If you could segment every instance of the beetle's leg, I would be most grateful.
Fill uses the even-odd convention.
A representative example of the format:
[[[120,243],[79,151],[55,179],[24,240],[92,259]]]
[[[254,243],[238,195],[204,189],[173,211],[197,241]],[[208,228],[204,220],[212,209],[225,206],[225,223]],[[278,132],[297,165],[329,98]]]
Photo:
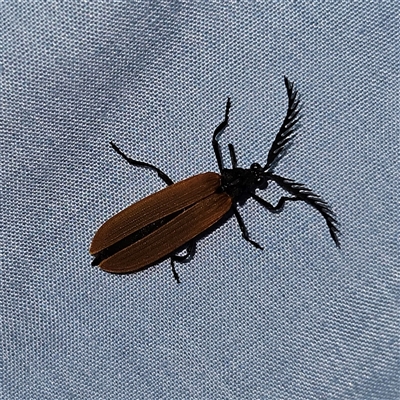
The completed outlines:
[[[233,211],[238,222],[240,228],[242,232],[242,236],[245,240],[249,242],[255,247],[259,249],[263,249],[258,243],[250,239],[248,233],[247,229],[241,216],[235,204],[233,206]]]
[[[276,206],[273,206],[272,204],[265,200],[254,194],[251,194],[252,198],[254,199],[260,204],[271,212],[273,212],[277,213],[282,211],[286,201],[300,201],[303,200],[296,197],[281,197]]]
[[[178,284],[180,281],[178,274],[175,269],[175,262],[185,263],[190,261],[194,256],[196,251],[196,242],[194,241],[189,243],[185,250],[186,250],[186,254],[184,255],[173,254],[171,257],[171,266],[174,277]]]
[[[231,104],[230,102],[230,98],[228,98],[227,101],[224,121],[215,129],[212,142],[217,161],[219,169],[222,173],[223,165],[222,161],[221,150],[218,141],[220,136],[226,127],[227,127],[229,118],[229,112]]]
[[[110,142],[111,145],[114,150],[120,155],[130,164],[134,166],[147,168],[152,170],[156,172],[161,179],[168,185],[172,185],[173,181],[162,171],[158,168],[148,163],[147,163],[140,161],[134,160],[125,155],[114,143]]]
[[[234,148],[235,147],[231,144],[228,145],[228,146],[230,154],[231,161],[232,167],[233,169],[237,168],[237,160]]]
[[[180,281],[179,276],[175,269],[174,259],[175,258],[171,257],[171,267],[174,278],[179,285]]]

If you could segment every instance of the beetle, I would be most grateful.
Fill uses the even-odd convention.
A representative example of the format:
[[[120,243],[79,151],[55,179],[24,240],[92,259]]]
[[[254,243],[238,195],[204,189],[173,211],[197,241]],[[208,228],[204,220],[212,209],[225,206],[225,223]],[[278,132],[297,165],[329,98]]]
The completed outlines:
[[[283,157],[296,134],[300,111],[298,91],[286,76],[284,78],[288,99],[288,106],[285,118],[269,151],[265,167],[255,162],[247,169],[238,167],[234,146],[228,144],[232,168],[224,168],[222,160],[219,138],[228,125],[231,100],[227,100],[224,119],[214,131],[212,143],[220,173],[208,172],[196,175],[179,182],[175,183],[160,169],[148,163],[131,159],[122,152],[114,143],[110,142],[113,149],[131,165],[152,170],[164,181],[167,187],[129,206],[109,219],[99,228],[92,241],[89,253],[94,256],[92,266],[99,265],[101,269],[113,273],[126,273],[140,270],[156,263],[169,256],[175,281],[180,282],[175,267],[175,262],[187,262],[193,257],[198,237],[216,224],[225,216],[233,214],[236,218],[243,238],[257,248],[263,249],[258,243],[250,239],[247,229],[236,205],[244,204],[250,197],[271,212],[281,212],[288,201],[304,201],[317,210],[325,220],[331,236],[337,247],[340,247],[338,222],[334,213],[328,204],[304,185],[273,173],[279,160]],[[270,182],[274,182],[291,195],[281,197],[275,206],[257,195],[256,190],[266,190]],[[180,255],[180,251],[185,251],[185,255]]]

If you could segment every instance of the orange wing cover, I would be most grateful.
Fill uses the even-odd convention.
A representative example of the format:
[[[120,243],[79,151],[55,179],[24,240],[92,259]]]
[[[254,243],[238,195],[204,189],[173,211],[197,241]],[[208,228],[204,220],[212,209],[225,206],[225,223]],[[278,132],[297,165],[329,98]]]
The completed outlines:
[[[230,210],[232,203],[231,197],[225,193],[217,191],[220,186],[220,175],[212,172],[206,172],[192,177],[174,184],[135,203],[118,213],[103,224],[96,233],[90,247],[90,254],[95,255],[152,223],[177,212],[183,211],[151,233],[100,262],[99,266],[108,272],[123,273],[136,271],[156,262],[166,256],[203,232],[217,222]]]

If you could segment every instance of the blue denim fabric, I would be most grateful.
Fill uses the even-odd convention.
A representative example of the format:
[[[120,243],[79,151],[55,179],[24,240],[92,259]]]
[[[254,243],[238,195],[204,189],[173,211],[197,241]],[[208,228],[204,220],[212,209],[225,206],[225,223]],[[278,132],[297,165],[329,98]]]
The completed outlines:
[[[1,292],[2,399],[385,399],[399,399],[399,165],[399,3],[395,1],[172,1],[26,2],[0,1],[0,40],[2,220]],[[91,266],[88,248],[96,229],[108,218],[131,203],[165,186],[153,172],[131,167],[108,146],[111,139],[131,157],[156,164],[175,181],[206,171],[218,171],[211,144],[212,131],[222,121],[227,95],[233,99],[229,127],[221,139],[225,162],[229,160],[227,143],[235,144],[240,166],[249,167],[252,162],[265,163],[270,146],[285,116],[287,101],[283,75],[295,81],[302,99],[302,126],[291,149],[275,170],[278,174],[306,184],[330,203],[342,225],[341,250],[336,249],[321,215],[304,203],[290,203],[281,214],[271,214],[251,200],[240,210],[252,238],[265,247],[261,252],[243,240],[234,218],[198,243],[197,253],[192,263],[176,265],[182,284],[175,284],[168,260],[134,275],[111,275]],[[275,203],[283,192],[272,188],[261,196]]]

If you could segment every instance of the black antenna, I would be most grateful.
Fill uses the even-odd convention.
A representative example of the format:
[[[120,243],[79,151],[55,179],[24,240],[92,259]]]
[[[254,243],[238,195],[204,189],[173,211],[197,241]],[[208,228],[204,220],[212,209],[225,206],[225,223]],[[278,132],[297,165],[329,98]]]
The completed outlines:
[[[331,209],[329,205],[319,196],[313,193],[311,190],[301,183],[297,183],[291,179],[285,178],[275,175],[270,175],[269,178],[275,182],[285,190],[295,196],[295,198],[304,201],[309,204],[317,210],[325,219],[330,232],[330,234],[335,243],[338,248],[340,248],[340,244],[338,236],[339,232],[339,224],[334,213]]]
[[[285,119],[269,151],[266,165],[263,170],[272,172],[274,168],[279,161],[286,153],[291,141],[295,137],[294,133],[296,129],[295,125],[300,120],[297,117],[300,110],[298,93],[296,89],[294,89],[294,83],[289,81],[285,75],[284,79],[288,97],[288,107]]]

